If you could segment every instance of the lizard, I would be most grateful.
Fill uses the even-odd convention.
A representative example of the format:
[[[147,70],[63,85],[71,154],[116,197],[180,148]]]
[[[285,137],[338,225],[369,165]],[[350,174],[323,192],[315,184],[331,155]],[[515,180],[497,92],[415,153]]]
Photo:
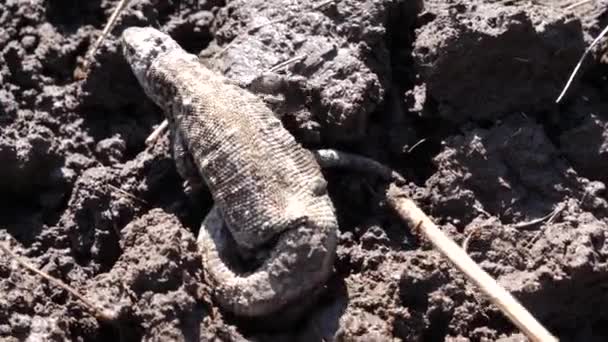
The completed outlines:
[[[197,240],[207,278],[214,290],[214,296],[222,308],[240,316],[253,317],[267,316],[278,312],[289,304],[319,291],[331,274],[336,251],[338,223],[333,204],[327,192],[327,183],[321,171],[320,163],[330,167],[343,166],[377,173],[400,180],[398,174],[370,159],[333,150],[310,151],[301,146],[260,98],[203,65],[195,55],[186,52],[168,35],[150,27],[131,27],[124,30],[121,37],[123,54],[146,95],[162,109],[169,123],[172,152],[178,172],[191,185],[206,183],[215,203],[202,223]],[[234,261],[235,255],[259,261],[254,270],[241,270]]]

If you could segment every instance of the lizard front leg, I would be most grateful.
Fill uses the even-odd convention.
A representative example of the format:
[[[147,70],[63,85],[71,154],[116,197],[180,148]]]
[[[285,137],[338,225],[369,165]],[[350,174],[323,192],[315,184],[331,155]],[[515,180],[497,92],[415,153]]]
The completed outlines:
[[[184,140],[182,136],[178,130],[174,129],[174,125],[169,125],[173,128],[170,131],[170,135],[171,153],[175,162],[177,172],[184,181],[184,191],[189,197],[201,190],[204,186],[204,182],[198,171],[194,162],[192,154],[188,150]]]

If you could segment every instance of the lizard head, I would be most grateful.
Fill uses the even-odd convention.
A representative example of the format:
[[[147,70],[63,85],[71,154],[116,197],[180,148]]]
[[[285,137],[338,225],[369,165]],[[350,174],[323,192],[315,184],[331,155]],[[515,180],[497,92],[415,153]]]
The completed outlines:
[[[177,42],[168,35],[157,30],[151,27],[130,27],[122,32],[121,42],[123,53],[134,74],[143,88],[145,92],[151,95],[151,89],[146,74],[155,60],[160,56],[173,51],[181,49]]]

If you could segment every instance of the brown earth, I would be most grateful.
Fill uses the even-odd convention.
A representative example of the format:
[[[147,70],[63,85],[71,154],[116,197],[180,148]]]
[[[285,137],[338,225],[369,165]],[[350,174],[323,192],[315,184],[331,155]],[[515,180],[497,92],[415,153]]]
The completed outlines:
[[[608,74],[601,48],[589,59],[563,103],[554,102],[578,57],[608,21],[600,1],[566,10],[569,1],[427,0],[245,1],[133,1],[95,58],[87,80],[75,80],[74,71],[106,21],[118,0],[5,0],[0,5],[0,239],[44,271],[68,283],[92,301],[119,314],[114,323],[99,322],[67,292],[30,273],[0,252],[0,341],[178,341],[219,340],[384,341],[518,341],[526,339],[482,295],[426,243],[415,238],[386,206],[383,195],[388,184],[369,176],[336,169],[326,173],[341,225],[335,271],[322,297],[302,319],[291,324],[253,323],[228,315],[214,305],[195,244],[199,224],[212,204],[208,192],[191,199],[184,193],[164,136],[152,148],[144,145],[145,138],[162,119],[162,113],[145,97],[119,50],[117,38],[125,27],[151,25],[169,33],[187,49],[243,86],[254,88],[259,75],[282,62],[298,56],[298,60],[274,72],[284,77],[287,87],[261,95],[281,117],[286,127],[307,147],[333,147],[369,156],[396,168],[412,182],[404,188],[458,244],[467,240],[469,254],[515,296],[562,341],[604,341],[608,335],[608,259],[607,231],[608,103],[601,98],[608,89]],[[552,217],[541,222],[532,221],[554,212]]]

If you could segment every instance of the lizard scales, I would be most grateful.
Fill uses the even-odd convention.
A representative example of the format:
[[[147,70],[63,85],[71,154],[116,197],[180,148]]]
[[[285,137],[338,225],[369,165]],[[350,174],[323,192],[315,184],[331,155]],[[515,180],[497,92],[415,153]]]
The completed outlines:
[[[331,272],[335,253],[337,222],[333,206],[327,193],[325,180],[313,155],[297,143],[272,112],[259,98],[202,65],[196,56],[186,52],[169,36],[152,28],[131,27],[124,31],[122,37],[123,51],[145,93],[166,113],[175,140],[181,141],[195,163],[200,174],[210,190],[216,205],[203,224],[199,238],[205,268],[216,291],[216,297],[224,308],[241,315],[258,316],[273,313],[323,284]],[[220,230],[223,225],[228,229],[239,250],[256,250],[271,242],[275,243],[271,253],[258,269],[249,274],[238,274],[227,266],[222,253],[226,254],[225,233]]]

